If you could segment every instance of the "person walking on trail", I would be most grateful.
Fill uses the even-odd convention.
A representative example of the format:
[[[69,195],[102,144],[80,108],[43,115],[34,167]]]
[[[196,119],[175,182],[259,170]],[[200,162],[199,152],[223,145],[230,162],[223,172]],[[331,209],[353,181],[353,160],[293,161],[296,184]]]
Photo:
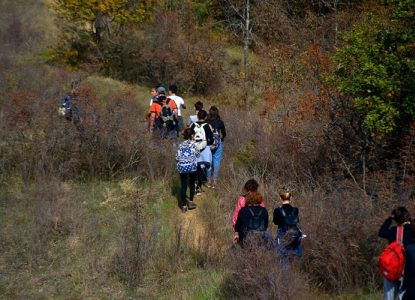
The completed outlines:
[[[67,93],[66,97],[61,101],[59,112],[60,115],[65,117],[66,120],[73,123],[77,126],[81,121],[81,110],[78,102],[78,92],[77,90],[79,86],[79,82],[78,81],[75,81],[71,82],[71,91]]]
[[[197,166],[197,159],[200,155],[200,151],[195,142],[195,133],[193,129],[188,128],[184,130],[184,137],[185,141],[180,144],[176,153],[176,157],[177,167],[180,175],[181,185],[181,190],[182,212],[186,213],[188,208],[192,209],[196,208],[196,204],[193,202],[195,191],[196,174]],[[187,204],[186,193],[188,185],[190,190],[190,200]]]
[[[158,96],[158,91],[157,93],[158,86],[153,86],[151,90],[151,97],[149,105],[149,108],[145,116],[145,120],[149,120],[149,119],[151,115],[151,109],[153,101],[155,101],[156,100]]]
[[[213,132],[211,127],[207,122],[206,124],[207,112],[204,110],[199,110],[198,113],[198,121],[193,124],[189,127],[195,131],[195,140],[201,152],[201,154],[197,161],[198,165],[197,172],[197,185],[196,194],[199,196],[202,192],[202,185],[205,180],[206,182],[205,169],[211,169],[212,159],[212,155],[211,150],[209,146],[213,143]]]
[[[415,220],[412,220],[409,228],[412,236],[412,243],[405,248],[405,260],[404,275],[401,295],[403,294],[402,300],[411,300],[415,299],[415,224]]]
[[[198,120],[198,116],[197,116],[199,111],[204,110],[203,105],[204,104],[200,101],[197,101],[194,106],[195,113],[194,115],[190,115],[186,125],[188,129],[192,124],[197,122]]]
[[[288,262],[295,258],[301,258],[302,254],[301,239],[304,236],[299,228],[299,209],[291,205],[292,195],[287,189],[283,189],[282,193],[280,193],[280,200],[282,201],[282,205],[274,210],[273,215],[273,223],[278,226],[276,242],[277,252],[284,262]]]
[[[387,239],[390,244],[397,241],[397,231],[399,226],[403,226],[403,230],[402,243],[405,248],[412,243],[411,224],[411,217],[409,211],[404,207],[396,207],[392,212],[390,216],[385,220],[380,229],[378,235],[379,237]],[[398,294],[401,281],[400,280],[393,282],[388,281],[385,277],[383,277],[384,289],[384,300],[394,300]],[[398,226],[395,226],[391,227],[393,221],[395,221]]]
[[[263,197],[258,191],[254,191],[250,192],[246,195],[246,205],[239,211],[235,226],[235,235],[233,239],[233,243],[237,243],[243,246],[244,242],[247,237],[252,237],[249,242],[253,242],[255,246],[259,244],[265,245],[266,241],[266,237],[265,234],[268,227],[269,219],[268,211],[260,205],[263,203]]]
[[[165,96],[165,87],[160,87],[157,89],[158,95],[157,99],[154,100],[150,109],[151,110],[150,123],[150,133],[154,134],[159,127],[161,131],[161,138],[164,139],[168,139],[168,138],[173,140],[173,145],[177,144],[177,136],[174,118],[174,116],[178,114],[176,105],[173,100],[169,99]]]
[[[169,98],[173,100],[175,103],[178,110],[178,113],[176,117],[177,121],[176,127],[177,133],[178,136],[180,131],[182,133],[185,128],[181,112],[181,108],[186,109],[186,106],[184,102],[183,98],[180,97],[176,95],[178,89],[176,85],[171,85],[169,88]]]
[[[216,188],[219,175],[219,172],[222,154],[222,144],[226,136],[226,131],[224,122],[220,119],[219,111],[216,106],[212,106],[209,111],[209,114],[207,120],[208,124],[210,124],[213,130],[213,143],[210,147],[212,152],[212,168],[213,172],[207,170],[207,187],[212,188]]]
[[[245,206],[246,202],[246,195],[251,192],[255,192],[258,191],[259,184],[258,183],[255,179],[249,179],[245,184],[243,188],[243,195],[238,199],[235,211],[233,216],[232,221],[233,230],[235,231],[235,226],[238,215],[241,208]],[[260,206],[265,207],[264,202],[260,202]]]

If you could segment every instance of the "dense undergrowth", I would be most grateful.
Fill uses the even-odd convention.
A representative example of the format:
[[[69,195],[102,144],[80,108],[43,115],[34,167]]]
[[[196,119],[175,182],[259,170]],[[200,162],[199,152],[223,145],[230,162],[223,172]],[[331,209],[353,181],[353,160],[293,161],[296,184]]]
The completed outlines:
[[[87,86],[80,91],[80,99],[85,97],[89,100],[83,111],[84,116],[97,121],[83,123],[85,129],[58,117],[53,106],[48,110],[31,108],[38,102],[23,94],[14,100],[15,105],[4,111],[3,126],[9,129],[3,132],[2,147],[2,215],[4,226],[2,230],[3,273],[2,292],[4,296],[18,298],[33,297],[114,298],[130,297],[200,299],[246,298],[271,299],[318,299],[315,293],[354,294],[356,290],[371,294],[379,290],[380,276],[375,258],[382,249],[377,237],[377,225],[382,221],[385,208],[390,209],[391,203],[369,197],[352,181],[340,180],[321,174],[321,170],[289,134],[290,128],[276,127],[268,131],[263,129],[263,119],[251,117],[249,112],[233,110],[226,106],[221,110],[229,136],[225,139],[219,191],[209,191],[202,201],[206,201],[196,221],[198,226],[184,226],[184,217],[178,209],[178,180],[174,160],[174,148],[151,139],[144,130],[146,122],[130,124],[140,110],[131,108],[135,101],[118,101],[119,93],[110,94],[105,104],[95,100],[93,90]],[[300,207],[302,227],[308,237],[303,241],[304,257],[287,272],[278,263],[273,252],[246,253],[231,248],[231,216],[243,182],[252,177],[259,181],[270,213],[278,204],[278,192],[281,186],[289,186],[294,195],[294,205]],[[196,237],[201,241],[195,246],[191,241]],[[248,285],[255,290],[249,293],[245,290]],[[270,231],[276,233],[276,228],[271,226]],[[9,126],[12,121],[20,126]]]
[[[310,14],[292,15],[306,19],[303,30],[291,31],[286,21],[278,34],[277,42],[265,53],[254,48],[250,79],[246,82],[242,70],[242,52],[236,39],[229,37],[224,41],[223,29],[211,32],[189,27],[183,32],[175,14],[161,14],[165,23],[153,23],[132,37],[140,41],[130,47],[140,52],[124,65],[125,77],[131,75],[128,83],[104,76],[121,77],[115,64],[101,70],[94,64],[74,71],[52,62],[50,49],[57,45],[56,32],[46,2],[33,0],[26,3],[31,9],[23,9],[2,0],[0,39],[3,43],[0,59],[0,221],[0,298],[9,299],[379,299],[381,290],[381,276],[377,268],[377,257],[385,244],[376,237],[379,227],[394,206],[405,205],[413,212],[415,159],[412,143],[414,136],[413,128],[409,127],[385,137],[376,137],[364,131],[361,119],[350,98],[339,95],[333,86],[322,84],[322,78],[332,74],[331,46],[334,42],[333,26],[320,31],[332,19]],[[193,103],[202,100],[207,108],[217,104],[227,129],[218,190],[209,190],[196,200],[199,208],[184,215],[179,210],[179,180],[174,160],[174,148],[149,136],[143,115],[147,111],[151,85],[158,84],[171,85],[174,73],[178,76],[182,94],[188,107],[183,113],[185,121],[192,112]],[[308,237],[303,240],[304,256],[288,268],[280,265],[272,251],[242,251],[231,244],[232,232],[231,218],[243,185],[250,177],[258,180],[269,214],[280,205],[278,194],[283,185],[293,192],[293,204],[299,208],[301,227]],[[57,115],[57,108],[74,80],[82,81],[75,100],[82,110],[82,122],[75,124]],[[151,51],[152,45],[147,38],[150,32],[159,41],[170,37],[177,33],[175,46]],[[341,23],[344,31],[357,16],[345,10]],[[191,64],[186,64],[187,55],[195,55]],[[276,226],[270,225],[269,232],[276,234]],[[89,52],[91,62],[98,58]]]

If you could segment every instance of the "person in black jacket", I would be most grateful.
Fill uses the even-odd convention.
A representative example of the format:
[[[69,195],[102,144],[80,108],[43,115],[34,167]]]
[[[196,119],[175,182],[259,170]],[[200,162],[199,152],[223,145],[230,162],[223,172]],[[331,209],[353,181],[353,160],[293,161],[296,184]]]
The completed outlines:
[[[397,224],[399,226],[403,226],[403,237],[402,242],[405,248],[412,243],[411,224],[411,217],[409,211],[404,207],[398,207],[393,210],[391,214],[384,222],[379,231],[378,236],[382,238],[388,239],[389,244],[397,240],[397,226],[391,227],[393,219]],[[384,300],[394,300],[398,293],[398,288],[400,284],[400,279],[396,282],[389,282],[384,276],[383,280],[384,284]]]
[[[218,147],[212,151],[212,166],[213,172],[207,171],[207,187],[212,188],[217,188],[217,183],[219,176],[219,171],[221,162],[222,152],[222,144],[226,136],[226,131],[224,122],[221,119],[218,108],[216,106],[212,106],[209,111],[207,122],[211,125],[218,138],[216,142]]]
[[[269,224],[269,216],[268,212],[265,207],[259,206],[263,201],[262,195],[258,191],[249,192],[246,196],[246,203],[244,207],[239,211],[235,226],[235,235],[233,241],[234,243],[238,243],[242,246],[247,235],[252,228],[250,228],[250,224],[253,224],[253,219],[255,215],[258,218],[262,228],[254,228],[253,230],[257,231],[255,234],[259,233],[265,244],[266,242],[266,230]]]
[[[408,245],[405,250],[406,250],[405,267],[404,272],[404,276],[402,288],[403,296],[402,300],[411,300],[415,299],[415,228],[414,223],[415,225],[415,220],[412,220],[411,224],[410,229],[412,236],[412,244]]]
[[[293,215],[299,217],[299,209],[295,207],[291,206],[292,194],[288,190],[284,189],[280,195],[280,199],[282,202],[282,206],[275,209],[273,215],[273,223],[278,226],[277,235],[277,248],[280,256],[287,258],[288,262],[293,257],[301,258],[302,254],[302,247],[300,242],[294,245],[288,247],[280,245],[279,240],[281,240],[284,233],[284,229],[283,231],[285,221],[285,217],[282,213],[280,207],[284,210],[286,216]]]

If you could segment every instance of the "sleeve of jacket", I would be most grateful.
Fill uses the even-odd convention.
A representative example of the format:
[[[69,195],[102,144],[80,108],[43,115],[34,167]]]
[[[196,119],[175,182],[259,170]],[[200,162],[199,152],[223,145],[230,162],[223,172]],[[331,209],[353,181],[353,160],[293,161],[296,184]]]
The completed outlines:
[[[295,214],[298,218],[298,221],[300,221],[299,214],[299,209],[298,208],[294,208],[295,210]]]
[[[242,196],[238,199],[234,214],[232,220],[233,225],[233,229],[235,230],[235,226],[240,209],[244,206],[245,206],[245,198],[246,197]]]
[[[268,228],[269,224],[269,216],[268,212],[266,208],[263,208],[265,217],[264,222],[265,230]]]
[[[221,125],[221,127],[219,128],[221,132],[221,137],[222,141],[225,139],[226,135],[226,131],[224,122],[222,120]]]
[[[241,230],[242,223],[240,213],[242,212],[240,211],[239,211],[235,226],[235,232],[240,232]]]
[[[274,209],[273,216],[273,223],[278,226],[279,220],[278,214],[279,212],[279,208],[275,208],[277,209]]]
[[[378,236],[382,238],[384,238],[389,239],[390,231],[390,227],[392,223],[392,218],[390,217],[386,219],[380,229],[379,232]]]

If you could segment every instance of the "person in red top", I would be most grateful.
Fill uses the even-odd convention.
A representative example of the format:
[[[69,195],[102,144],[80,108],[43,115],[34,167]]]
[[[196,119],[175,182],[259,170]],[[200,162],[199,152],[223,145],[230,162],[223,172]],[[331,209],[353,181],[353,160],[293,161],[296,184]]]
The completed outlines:
[[[232,219],[233,229],[234,230],[235,230],[235,226],[238,216],[240,209],[245,206],[246,202],[246,195],[250,192],[254,192],[258,190],[259,185],[257,181],[253,179],[249,179],[245,184],[243,189],[244,195],[240,197],[239,197],[234,214]],[[260,202],[260,206],[265,207],[264,202]]]
[[[161,124],[160,119],[160,115],[163,104],[167,103],[174,112],[177,117],[178,113],[177,107],[174,101],[166,97],[165,94],[166,92],[164,87],[157,88],[158,96],[156,100],[154,100],[150,108],[151,113],[150,118],[150,133],[154,133],[159,128]],[[169,130],[162,130],[162,138],[169,136],[176,136],[177,141],[177,133],[175,129]]]

